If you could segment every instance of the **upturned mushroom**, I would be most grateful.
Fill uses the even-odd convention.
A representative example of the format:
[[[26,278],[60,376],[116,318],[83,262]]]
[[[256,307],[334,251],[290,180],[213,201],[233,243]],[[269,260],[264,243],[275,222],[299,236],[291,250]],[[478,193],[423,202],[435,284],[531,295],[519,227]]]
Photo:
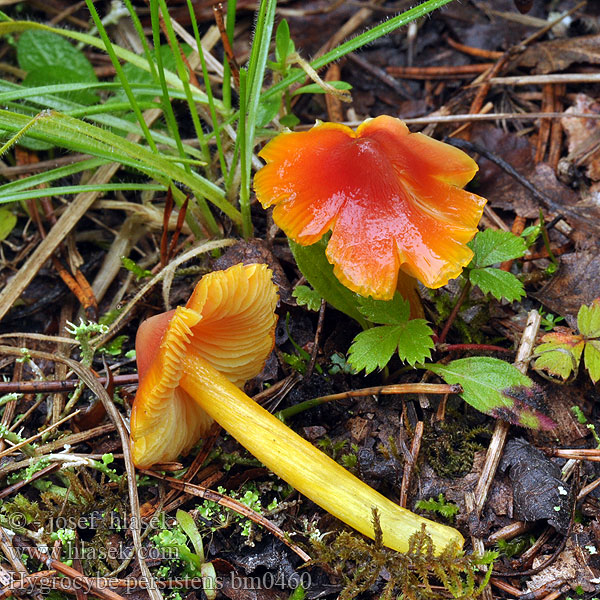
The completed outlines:
[[[367,536],[374,538],[373,511],[377,510],[385,546],[403,552],[408,549],[409,537],[424,525],[438,553],[451,543],[459,550],[464,540],[457,530],[420,517],[397,505],[361,481],[292,430],[241,391],[244,382],[259,373],[274,344],[275,312],[277,292],[267,265],[239,265],[203,276],[185,307],[146,320],[140,327],[136,343],[140,380],[131,418],[131,439],[134,461],[137,467],[149,467],[155,463],[171,461],[191,448],[207,431],[214,420],[269,469],[328,512]]]
[[[339,281],[357,294],[383,300],[391,300],[397,287],[410,299],[411,291],[410,276],[430,288],[439,288],[458,275],[474,256],[467,244],[475,235],[486,199],[462,189],[473,177],[477,170],[476,162],[460,150],[419,133],[411,133],[401,120],[388,116],[365,120],[356,130],[337,123],[319,123],[309,131],[281,133],[267,144],[259,154],[267,163],[253,178],[256,196],[264,208],[273,207],[273,220],[290,238],[300,245],[312,245],[331,230],[326,252]]]

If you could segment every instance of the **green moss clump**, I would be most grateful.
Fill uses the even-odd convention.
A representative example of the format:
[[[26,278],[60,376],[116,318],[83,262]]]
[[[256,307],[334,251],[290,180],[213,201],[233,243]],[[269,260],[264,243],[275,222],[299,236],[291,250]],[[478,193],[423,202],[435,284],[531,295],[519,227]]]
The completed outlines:
[[[472,468],[475,452],[484,447],[474,439],[481,435],[491,435],[486,426],[478,426],[468,429],[462,421],[456,422],[444,421],[429,429],[424,435],[422,446],[428,462],[439,477],[457,478],[466,475]]]
[[[339,600],[350,600],[379,583],[383,589],[377,592],[381,600],[391,600],[399,595],[406,600],[431,600],[447,598],[449,593],[456,599],[474,598],[480,594],[488,583],[490,568],[480,584],[476,584],[475,575],[483,565],[490,566],[497,554],[489,551],[482,557],[467,556],[453,547],[447,547],[441,555],[434,556],[432,540],[424,528],[411,536],[408,553],[403,554],[383,547],[381,530],[375,517],[376,538],[374,543],[353,532],[343,532],[333,540],[312,540],[313,562],[341,579],[343,589],[339,596]]]

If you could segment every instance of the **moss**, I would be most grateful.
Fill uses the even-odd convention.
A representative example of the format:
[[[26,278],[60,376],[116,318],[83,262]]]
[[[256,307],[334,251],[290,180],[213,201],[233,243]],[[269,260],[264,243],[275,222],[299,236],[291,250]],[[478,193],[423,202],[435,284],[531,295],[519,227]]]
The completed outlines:
[[[476,426],[468,429],[463,421],[448,420],[429,428],[425,433],[422,447],[428,462],[439,476],[455,478],[463,476],[471,470],[475,452],[484,448],[475,438],[482,435],[490,435],[489,429],[483,426]]]
[[[487,576],[479,586],[475,582],[475,575],[481,565],[490,565],[496,553],[487,553],[482,557],[467,556],[450,546],[439,556],[433,555],[433,542],[423,529],[411,536],[409,550],[405,555],[383,547],[381,540],[381,531],[375,517],[376,540],[372,542],[353,532],[343,532],[333,540],[312,540],[313,561],[331,574],[340,578],[343,588],[338,599],[349,600],[368,590],[375,593],[380,600],[391,600],[399,595],[408,600],[428,600],[447,598],[449,593],[455,598],[473,598],[480,594],[487,583]],[[445,591],[439,594],[434,587],[441,585]]]

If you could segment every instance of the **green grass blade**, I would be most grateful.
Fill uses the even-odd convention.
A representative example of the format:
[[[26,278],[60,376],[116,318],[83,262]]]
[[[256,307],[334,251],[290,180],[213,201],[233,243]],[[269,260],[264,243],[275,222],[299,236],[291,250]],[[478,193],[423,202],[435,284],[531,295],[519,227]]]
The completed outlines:
[[[125,183],[103,183],[105,184],[87,185],[59,186],[58,187],[39,189],[31,189],[18,192],[11,192],[5,195],[0,188],[0,204],[30,199],[40,198],[48,196],[67,195],[72,195],[85,192],[102,192],[125,191],[166,191],[166,186],[155,184]]]
[[[240,150],[240,160],[242,179],[242,183],[239,195],[240,208],[242,216],[242,231],[245,237],[251,237],[252,226],[250,214],[250,201],[249,197],[250,191],[249,175],[251,164],[247,164],[248,158],[248,154],[246,151],[247,140],[246,129],[246,120],[244,116],[246,113],[247,83],[247,72],[246,68],[240,68],[239,77],[239,82],[240,92],[239,99],[240,105],[239,110],[240,118],[238,123],[237,138]],[[232,174],[235,168],[235,164],[232,164]]]
[[[245,238],[252,236],[252,225],[250,211],[250,193],[252,156],[256,126],[256,119],[261,98],[262,87],[275,16],[276,0],[263,0],[260,5],[254,37],[249,62],[246,91],[245,111],[240,111],[240,128],[245,118],[244,145],[242,152],[242,164],[240,198],[240,208],[242,215],[242,231]]]
[[[130,0],[123,0],[132,20],[136,32],[144,50],[144,54],[148,63],[152,77],[157,83],[158,79],[158,74],[156,70],[154,62],[152,58],[152,53],[143,30],[143,27],[135,10]]]
[[[453,1],[454,0],[427,0],[427,1],[402,13],[343,43],[310,63],[312,67],[316,70],[338,60],[344,56],[369,44],[382,37],[391,33],[397,29],[436,10]],[[291,85],[304,80],[306,76],[303,71],[297,74],[288,76],[262,94],[262,101],[275,95],[281,93]]]
[[[54,169],[36,174],[22,179],[15,180],[0,186],[0,197],[8,191],[15,192],[52,182],[58,179],[69,177],[82,171],[94,169],[107,162],[106,159],[96,158],[85,159],[78,162]]]
[[[227,168],[224,154],[216,109],[212,89],[198,27],[194,9],[191,0],[187,0],[188,8],[201,64],[205,89],[207,96],[217,148],[221,169],[224,178],[227,179]]]
[[[28,135],[69,149],[104,158],[131,166],[157,179],[166,186],[169,180],[177,181],[189,187],[196,196],[205,197],[221,210],[237,224],[241,224],[241,214],[226,199],[223,190],[211,182],[194,172],[188,173],[185,169],[140,145],[125,139],[109,131],[54,111],[43,112],[29,131]],[[28,116],[13,112],[0,110],[0,128],[10,132],[17,132],[31,120]]]
[[[108,54],[118,77],[130,103],[133,111],[143,132],[146,141],[152,150],[156,153],[158,152],[155,142],[150,133],[150,129],[146,123],[144,117],[122,68],[116,53],[100,18],[92,1],[93,0],[85,0],[95,25],[104,44],[104,49]]]
[[[4,80],[0,80],[0,90],[8,90],[0,93],[0,102],[4,105],[9,105],[11,99],[27,98],[37,107],[29,107],[25,105],[16,105],[15,110],[19,111],[30,109],[32,116],[38,112],[40,108],[50,108],[66,114],[90,110],[90,120],[103,126],[125,133],[142,134],[141,130],[137,124],[113,115],[99,113],[94,116],[92,108],[64,99],[49,95],[37,96],[40,92],[48,86],[37,88],[24,88],[18,85]],[[157,131],[150,131],[156,142],[172,148],[176,148],[176,143],[172,138]],[[199,151],[191,146],[184,145],[187,154],[202,159],[203,157]],[[183,92],[173,92],[172,95],[180,98],[184,97]],[[156,88],[157,94],[160,95],[160,89]]]
[[[184,155],[183,146],[174,112],[170,102],[161,52],[157,51],[156,56],[159,77],[163,92],[162,96],[164,111],[169,129],[173,138],[175,139],[180,156]],[[151,15],[153,36],[155,47],[158,48],[160,43],[160,27],[159,4],[158,0],[151,0]],[[218,233],[219,229],[214,217],[204,199],[201,196],[198,200],[198,207],[203,218],[212,234]],[[180,79],[183,85],[187,100],[190,101],[191,95],[189,85],[185,83],[188,76],[184,69],[180,68],[181,58],[177,52],[178,46],[175,38],[174,44],[176,49],[171,46],[175,59]],[[208,154],[208,148],[202,135],[201,144],[201,154],[204,160],[210,162],[210,154]],[[168,11],[164,10],[163,15],[163,21],[166,25],[168,18]],[[184,164],[184,169],[190,174],[191,170],[189,164]],[[191,111],[195,113],[195,108]]]
[[[74,40],[76,40],[93,47],[104,51],[105,47],[102,41],[94,37],[87,34],[71,30],[65,30],[29,21],[0,22],[0,36],[23,32],[29,29],[34,29],[52,32]],[[130,63],[146,71],[151,72],[151,69],[146,59],[113,43],[112,47],[117,57],[122,60]],[[165,69],[165,78],[169,86],[177,90],[183,91],[183,87],[178,75]],[[197,102],[207,103],[207,98],[205,93],[201,90],[193,86],[192,91]],[[216,100],[215,105],[219,112],[223,111],[223,107],[222,103]]]
[[[231,109],[231,92],[232,94],[231,81],[232,75],[230,66],[228,60],[224,60],[224,68],[222,90],[223,103],[227,114]],[[237,3],[236,0],[228,0],[227,5],[226,30],[227,37],[232,48],[233,46],[233,41],[235,24],[236,8]]]
[[[191,92],[190,83],[190,76],[188,69],[181,56],[182,49],[175,34],[165,0],[158,0],[157,13],[158,18],[158,5],[162,15],[171,51],[175,60],[177,72],[182,82],[190,114],[197,138],[206,161],[210,166],[211,160],[210,152],[208,146]],[[156,4],[157,0],[153,0],[153,4]]]

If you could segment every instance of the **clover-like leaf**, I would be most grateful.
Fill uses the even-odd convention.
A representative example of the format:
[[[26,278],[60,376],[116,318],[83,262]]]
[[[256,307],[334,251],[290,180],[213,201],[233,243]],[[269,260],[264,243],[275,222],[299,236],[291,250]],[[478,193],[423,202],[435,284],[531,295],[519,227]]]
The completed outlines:
[[[463,389],[462,398],[477,410],[510,423],[534,429],[552,429],[556,424],[543,413],[543,390],[529,378],[521,373],[515,366],[498,359],[487,357],[472,357],[453,361],[445,365],[435,364],[426,366],[429,370],[439,375],[449,384],[459,383]]]
[[[402,324],[396,325],[384,325],[372,328],[358,334],[355,338],[350,348],[348,362],[356,371],[365,370],[367,375],[378,368],[384,368],[397,350],[400,359],[412,365],[422,362],[431,356],[431,350],[434,346],[432,338],[433,332],[425,320],[421,319],[413,319]]]
[[[397,326],[381,326],[369,329],[358,334],[355,338],[349,350],[349,354],[348,363],[357,371],[364,369],[367,375],[375,370],[384,368],[391,358],[397,347],[397,343],[398,335]]]

